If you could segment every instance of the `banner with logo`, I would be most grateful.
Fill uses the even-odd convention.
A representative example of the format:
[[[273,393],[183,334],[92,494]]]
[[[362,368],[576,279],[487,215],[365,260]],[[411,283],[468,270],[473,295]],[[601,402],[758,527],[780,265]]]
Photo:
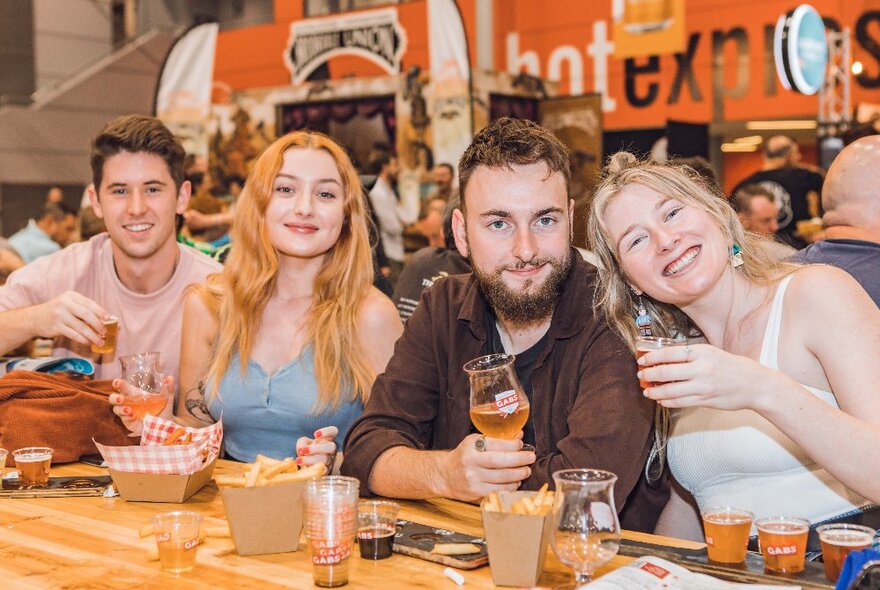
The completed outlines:
[[[448,163],[456,166],[459,158],[470,143],[472,134],[472,118],[470,98],[470,64],[467,50],[468,44],[460,14],[454,0],[428,0],[428,9],[431,87],[431,127],[433,154],[436,163]]]
[[[208,155],[207,123],[210,112],[216,42],[219,28],[218,23],[207,23],[190,28],[175,43],[166,58],[160,77],[155,104],[155,113],[181,141],[188,153]]]
[[[335,56],[346,55],[356,55],[371,61],[390,74],[400,74],[401,58],[406,49],[407,37],[398,20],[398,14],[395,8],[353,13],[330,17],[293,21],[290,26],[290,36],[284,54],[284,61],[292,75],[292,84],[301,84],[317,68]]]
[[[618,58],[625,58],[674,53],[683,51],[685,47],[685,0],[612,0],[614,56]]]

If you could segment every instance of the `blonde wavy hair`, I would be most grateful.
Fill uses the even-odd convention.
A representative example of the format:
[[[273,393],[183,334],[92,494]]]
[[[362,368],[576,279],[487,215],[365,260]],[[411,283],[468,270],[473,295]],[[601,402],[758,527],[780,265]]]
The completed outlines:
[[[609,323],[634,350],[638,331],[635,321],[639,299],[630,287],[631,282],[622,269],[617,249],[605,223],[604,216],[608,206],[626,185],[638,184],[705,212],[718,224],[731,250],[735,243],[740,247],[744,264],[736,269],[756,284],[771,285],[797,269],[799,265],[777,261],[769,251],[770,239],[744,230],[737,215],[719,189],[688,166],[666,165],[639,159],[629,152],[618,152],[610,157],[600,181],[595,190],[588,219],[589,246],[599,257],[602,265],[598,273],[598,281],[594,303],[595,311],[604,315]],[[674,305],[655,300],[642,294],[642,301],[650,317],[655,335],[664,336],[684,335],[689,337],[699,335],[698,329],[686,314]]]
[[[631,283],[621,267],[619,254],[603,217],[609,204],[627,185],[638,184],[705,212],[718,224],[730,250],[736,243],[741,249],[743,264],[736,269],[756,284],[770,285],[796,270],[800,265],[775,260],[768,247],[772,240],[744,230],[737,215],[717,186],[688,166],[665,165],[640,159],[628,152],[619,152],[611,156],[595,190],[588,219],[588,244],[601,260],[593,305],[596,316],[604,316],[611,327],[620,334],[634,352],[638,333],[635,318],[638,313],[639,298],[630,287]],[[697,326],[683,311],[674,305],[655,300],[643,293],[641,300],[650,318],[653,335],[672,337],[697,337],[701,335]],[[663,474],[670,422],[669,410],[658,405],[655,414],[654,442],[644,470],[649,481],[658,481]]]
[[[372,257],[368,234],[368,215],[359,177],[349,157],[341,147],[326,135],[317,132],[297,131],[279,138],[258,158],[236,205],[236,220],[232,230],[233,247],[222,272],[212,275],[199,293],[218,319],[218,334],[207,378],[213,382],[209,395],[216,395],[219,383],[228,369],[234,352],[240,352],[240,371],[244,373],[259,329],[263,311],[275,289],[279,256],[269,237],[266,222],[266,211],[273,194],[274,183],[282,165],[284,152],[293,148],[323,150],[334,159],[342,180],[344,220],[338,240],[327,253],[315,281],[312,305],[308,313],[306,345],[313,345],[315,374],[318,390],[315,412],[337,407],[345,401],[341,392],[351,390],[351,399],[366,400],[376,375],[358,337],[357,321],[360,308],[372,285],[373,277]]]

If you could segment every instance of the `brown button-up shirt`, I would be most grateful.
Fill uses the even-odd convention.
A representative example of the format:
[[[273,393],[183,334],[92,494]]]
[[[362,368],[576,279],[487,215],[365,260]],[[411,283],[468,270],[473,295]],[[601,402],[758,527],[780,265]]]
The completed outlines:
[[[669,493],[664,483],[652,488],[644,479],[644,467],[651,444],[654,404],[643,396],[638,384],[635,359],[622,340],[592,312],[595,273],[573,250],[574,262],[554,311],[545,346],[534,365],[530,414],[535,429],[537,457],[530,477],[521,484],[524,489],[537,489],[546,481],[553,485],[552,475],[556,470],[587,467],[609,470],[618,475],[615,497],[623,528],[651,532]],[[408,322],[383,375],[378,376],[363,413],[347,433],[342,471],[367,483],[375,460],[385,451],[396,446],[436,450],[454,449],[471,431],[468,378],[462,367],[469,360],[487,353],[486,302],[472,274],[440,279],[423,294],[422,300]]]

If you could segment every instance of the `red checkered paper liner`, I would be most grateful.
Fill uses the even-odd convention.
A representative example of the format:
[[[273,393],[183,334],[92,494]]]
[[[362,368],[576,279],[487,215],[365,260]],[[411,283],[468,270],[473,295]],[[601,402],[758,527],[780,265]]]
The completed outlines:
[[[109,468],[121,472],[133,472],[151,474],[165,474],[190,475],[199,471],[219,456],[223,433],[222,420],[210,426],[202,428],[183,427],[171,421],[149,415],[144,420],[144,429],[140,446],[105,446],[95,441],[96,446],[107,463]],[[162,445],[172,432],[181,428],[192,435],[192,443],[183,445]]]

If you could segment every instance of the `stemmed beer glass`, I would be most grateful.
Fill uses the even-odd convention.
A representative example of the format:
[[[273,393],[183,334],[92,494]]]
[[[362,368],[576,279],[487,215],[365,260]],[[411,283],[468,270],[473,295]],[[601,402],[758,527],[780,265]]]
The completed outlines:
[[[468,373],[470,384],[470,417],[475,427],[484,435],[491,438],[512,439],[527,423],[530,408],[528,399],[514,371],[514,355],[501,353],[479,357],[465,364],[463,368]]]
[[[613,488],[617,476],[611,472],[594,469],[570,469],[558,471],[553,474],[556,490],[551,539],[551,546],[561,562],[575,570],[575,589],[591,581],[594,570],[608,562],[618,553],[620,541],[620,527],[614,501]]]
[[[137,420],[143,420],[148,414],[158,416],[166,406],[168,399],[159,365],[159,352],[150,352],[124,356],[119,359],[122,369],[120,378],[137,389],[137,393],[132,395],[123,392],[123,405],[131,408],[133,418]],[[142,435],[135,433],[130,433],[132,437]]]

